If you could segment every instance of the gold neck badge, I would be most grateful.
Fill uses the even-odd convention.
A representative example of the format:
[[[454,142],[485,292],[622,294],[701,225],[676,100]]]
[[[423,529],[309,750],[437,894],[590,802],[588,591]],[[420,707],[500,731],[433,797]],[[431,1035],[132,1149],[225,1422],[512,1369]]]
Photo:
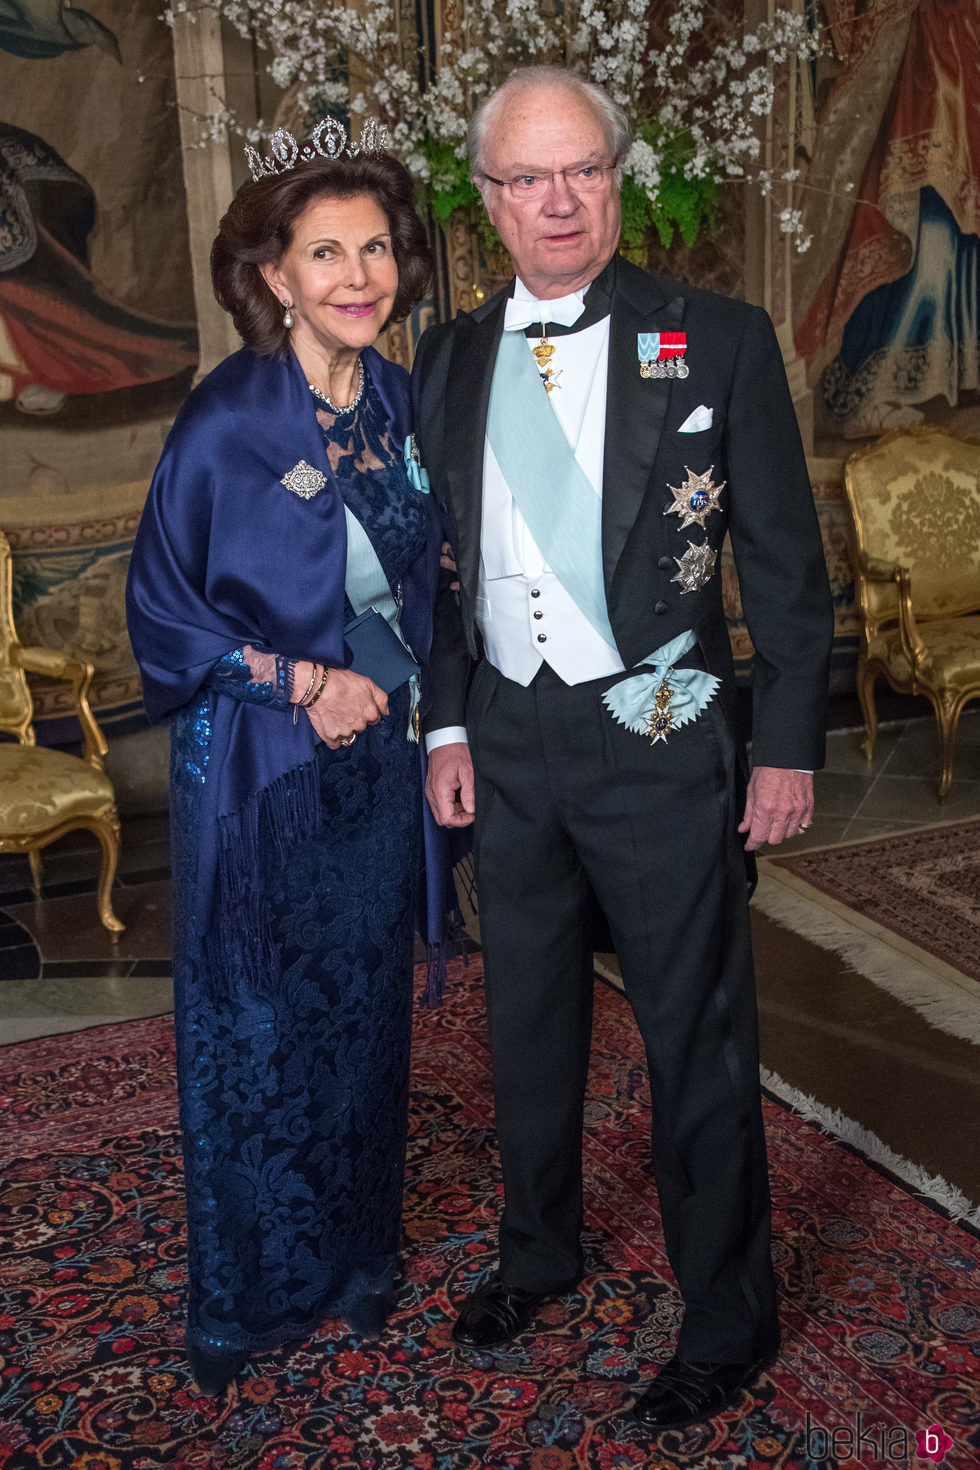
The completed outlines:
[[[560,386],[556,380],[562,375],[562,369],[555,373],[550,364],[555,351],[555,346],[547,340],[546,323],[542,321],[541,326],[542,334],[540,342],[531,349],[536,360],[539,372],[546,392],[550,394],[556,386]]]

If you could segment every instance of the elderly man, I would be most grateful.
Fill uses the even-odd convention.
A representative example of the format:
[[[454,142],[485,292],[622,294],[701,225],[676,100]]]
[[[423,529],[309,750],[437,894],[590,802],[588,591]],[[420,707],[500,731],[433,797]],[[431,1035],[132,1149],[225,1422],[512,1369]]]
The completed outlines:
[[[646,1051],[653,1099],[653,1158],[667,1250],[685,1308],[676,1351],[632,1411],[653,1430],[704,1420],[735,1401],[778,1350],[748,910],[755,849],[806,829],[812,815],[812,770],[821,763],[832,610],[808,476],[776,338],[763,310],[651,277],[618,256],[620,168],[628,145],[627,119],[603,91],[556,67],[514,73],[472,119],[469,142],[473,176],[517,271],[513,285],[474,312],[424,334],[413,377],[419,446],[456,555],[460,587],[437,610],[428,797],[438,821],[451,826],[473,821],[499,1142],[505,1187],[497,1272],[464,1303],[452,1335],[461,1346],[488,1350],[531,1328],[541,1301],[572,1289],[582,1276],[582,1123],[590,1040],[596,913],[605,918]],[[752,771],[746,769],[717,559],[729,531],[755,656]]]

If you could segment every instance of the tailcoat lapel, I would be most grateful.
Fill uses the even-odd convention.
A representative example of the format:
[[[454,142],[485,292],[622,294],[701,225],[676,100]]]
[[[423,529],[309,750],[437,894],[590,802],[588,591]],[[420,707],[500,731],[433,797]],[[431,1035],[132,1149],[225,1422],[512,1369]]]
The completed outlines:
[[[603,474],[603,569],[606,592],[610,595],[615,569],[640,510],[646,492],[664,426],[673,380],[645,379],[640,377],[636,334],[661,330],[676,331],[683,321],[684,298],[667,299],[661,283],[619,259],[611,313]]]
[[[476,588],[479,571],[483,486],[484,449],[489,402],[498,345],[502,331],[508,292],[504,292],[486,311],[457,318],[447,386],[446,419],[446,469],[455,513],[458,544],[455,549],[462,586]]]

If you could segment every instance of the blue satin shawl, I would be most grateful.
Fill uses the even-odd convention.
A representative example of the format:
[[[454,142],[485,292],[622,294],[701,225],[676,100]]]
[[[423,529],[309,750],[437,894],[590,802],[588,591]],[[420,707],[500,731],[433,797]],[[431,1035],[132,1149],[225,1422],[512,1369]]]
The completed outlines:
[[[129,635],[142,672],[144,704],[151,722],[163,721],[194,698],[216,660],[244,643],[287,657],[344,666],[343,618],[347,544],[344,508],[302,368],[292,352],[283,361],[242,349],[221,363],[191,393],[176,418],[150,487],[133,552],[127,587]],[[318,740],[309,721],[227,696],[213,695],[210,753],[205,787],[195,918],[199,935],[248,917],[260,807],[276,842],[284,845],[316,830],[319,813],[313,758]],[[402,631],[421,665],[427,660],[442,534],[428,496],[429,541],[403,581]],[[391,421],[391,443],[400,447],[410,430],[408,373],[367,347],[361,359]],[[424,938],[441,937],[439,908],[452,903],[445,881],[445,843],[427,820],[428,921],[420,924]],[[321,472],[327,483],[312,499],[303,499],[281,482],[301,461]]]

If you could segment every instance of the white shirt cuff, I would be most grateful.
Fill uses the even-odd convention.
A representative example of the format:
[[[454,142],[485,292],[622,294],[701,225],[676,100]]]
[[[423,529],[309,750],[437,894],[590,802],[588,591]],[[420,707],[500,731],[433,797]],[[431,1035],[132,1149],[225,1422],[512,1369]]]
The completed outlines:
[[[468,743],[466,727],[445,727],[429,733],[425,736],[427,753],[431,754],[436,748],[452,743]]]

